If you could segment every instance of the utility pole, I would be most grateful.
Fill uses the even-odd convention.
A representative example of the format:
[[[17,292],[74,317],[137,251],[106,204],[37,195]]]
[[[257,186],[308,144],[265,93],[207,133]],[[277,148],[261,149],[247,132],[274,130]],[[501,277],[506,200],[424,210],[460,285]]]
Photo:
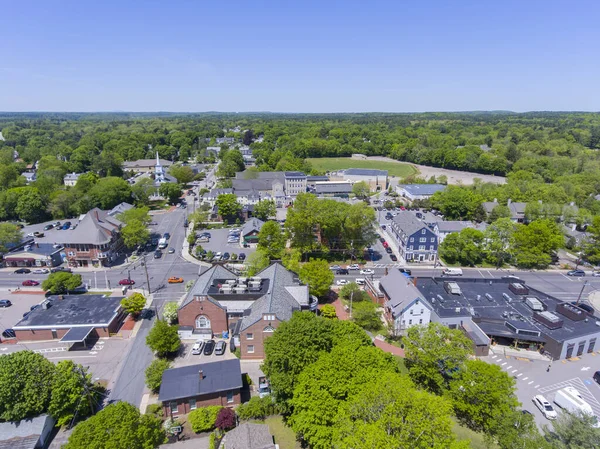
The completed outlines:
[[[576,300],[576,305],[579,305],[583,292],[588,283],[588,281],[586,280],[583,285],[578,297],[577,302]]]
[[[150,284],[149,279],[148,271],[147,270],[146,257],[144,254],[142,264],[143,268],[144,266],[146,278],[147,282],[148,292],[148,296],[150,296],[151,292]]]

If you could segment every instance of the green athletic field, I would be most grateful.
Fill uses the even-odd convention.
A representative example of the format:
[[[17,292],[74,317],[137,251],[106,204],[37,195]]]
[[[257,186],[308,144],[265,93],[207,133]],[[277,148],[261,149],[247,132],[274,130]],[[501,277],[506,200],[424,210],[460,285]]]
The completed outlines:
[[[412,175],[418,174],[418,170],[412,165],[400,162],[389,162],[373,160],[365,160],[353,159],[349,158],[311,158],[307,159],[314,168],[323,171],[334,171],[351,168],[358,168],[373,169],[388,170],[388,175],[402,178]]]

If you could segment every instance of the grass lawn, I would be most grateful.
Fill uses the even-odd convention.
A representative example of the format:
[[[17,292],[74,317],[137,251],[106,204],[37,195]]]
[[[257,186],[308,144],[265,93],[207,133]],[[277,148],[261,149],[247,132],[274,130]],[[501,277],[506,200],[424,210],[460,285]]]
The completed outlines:
[[[400,162],[390,162],[371,160],[364,160],[354,159],[347,157],[349,158],[311,158],[307,159],[314,168],[323,171],[334,171],[351,168],[361,168],[387,170],[389,175],[402,178],[412,175],[418,174],[418,170],[412,165]]]
[[[281,416],[272,416],[265,419],[264,423],[267,424],[271,433],[275,438],[275,443],[278,444],[280,449],[301,449],[300,443],[296,441],[296,437],[292,429],[285,425]]]
[[[475,432],[467,428],[462,426],[455,421],[453,428],[454,433],[456,434],[457,440],[461,441],[465,440],[469,441],[472,449],[498,449],[498,446],[494,444],[488,446],[484,440],[483,434]]]

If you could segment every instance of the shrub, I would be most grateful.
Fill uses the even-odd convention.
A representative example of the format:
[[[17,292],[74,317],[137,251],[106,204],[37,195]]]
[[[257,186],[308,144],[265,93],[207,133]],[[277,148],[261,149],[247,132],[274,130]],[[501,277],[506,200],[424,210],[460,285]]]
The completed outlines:
[[[216,449],[216,436],[214,432],[212,432],[209,437],[209,449]]]
[[[163,372],[171,367],[171,363],[167,360],[163,359],[155,359],[146,369],[145,373],[146,381],[146,385],[155,393],[159,391],[162,379]]]
[[[330,304],[326,304],[321,308],[320,313],[324,318],[334,319],[338,317],[337,316],[336,311],[334,306]]]
[[[243,420],[256,419],[263,419],[268,416],[279,413],[271,395],[263,398],[256,396],[251,398],[248,402],[239,406],[236,410],[239,418]]]
[[[154,403],[156,404],[151,404],[147,405],[146,410],[146,414],[162,417],[163,415],[163,410],[161,404],[158,404]]]
[[[233,410],[229,408],[222,408],[218,413],[217,417],[215,421],[215,427],[223,431],[235,427],[236,420],[235,418],[235,414]]]
[[[222,407],[218,406],[209,406],[196,409],[189,413],[188,418],[191,425],[192,430],[197,433],[210,431],[214,429],[217,416]]]

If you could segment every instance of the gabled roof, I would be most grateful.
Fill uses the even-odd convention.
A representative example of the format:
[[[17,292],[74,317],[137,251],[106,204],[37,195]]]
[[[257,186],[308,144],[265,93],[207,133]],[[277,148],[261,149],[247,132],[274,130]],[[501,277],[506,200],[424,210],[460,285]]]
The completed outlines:
[[[395,217],[393,217],[393,221],[397,226],[400,229],[407,235],[409,236],[419,231],[424,228],[430,230],[424,223],[417,219],[415,215],[409,211],[399,211]]]
[[[66,180],[78,180],[78,178],[82,175],[79,173],[67,173],[64,177],[63,179]]]
[[[134,206],[126,202],[122,202],[109,211],[108,210],[108,215],[113,216],[115,216],[128,210],[132,209]]]
[[[270,281],[268,293],[256,300],[250,309],[250,313],[242,318],[241,330],[246,329],[262,319],[263,314],[275,314],[278,319],[282,321],[286,321],[290,319],[294,311],[301,310],[301,303],[296,298],[300,299],[306,304],[308,304],[308,286],[299,286],[299,281],[295,278],[295,274],[284,267],[276,261],[255,276],[263,278],[268,278]],[[296,289],[288,290],[288,287],[299,287]]]
[[[156,159],[142,159],[134,161],[127,161],[123,162],[123,167],[126,169],[138,168],[143,167],[152,167],[156,166]],[[159,159],[160,165],[165,166],[171,166],[173,163],[170,161],[162,159]]]
[[[459,232],[466,228],[473,228],[476,226],[472,222],[468,221],[438,221],[435,225],[440,233],[446,233]]]
[[[46,426],[47,421],[51,421],[53,426],[54,419],[48,415],[41,415],[36,417],[22,420],[17,422],[6,422],[0,423],[0,449],[34,449],[39,441]]]
[[[242,228],[241,233],[242,236],[245,236],[255,231],[259,232],[264,224],[265,224],[265,222],[257,218],[252,218],[246,222]]]
[[[120,229],[122,222],[110,216],[108,212],[95,208],[89,211],[80,222],[75,230],[71,229],[59,232],[62,243],[66,245],[75,244],[85,244],[100,245],[110,243],[112,236],[112,232]]]
[[[496,201],[492,202],[483,202],[482,205],[483,208],[487,214],[490,214],[497,205],[498,207],[499,203]]]
[[[162,380],[158,400],[162,402],[232,390],[242,388],[242,381],[240,363],[239,359],[234,358],[232,359],[187,366],[165,370],[162,376]],[[200,371],[204,375],[200,379]]]
[[[380,288],[389,298],[385,305],[390,308],[393,318],[400,316],[406,308],[416,300],[421,300],[423,304],[426,304],[420,292],[414,285],[410,279],[405,276],[398,269],[392,269],[389,273],[380,280]]]
[[[180,309],[192,302],[195,296],[202,296],[207,295],[209,288],[212,284],[214,279],[219,279],[223,280],[232,279],[236,279],[238,276],[234,273],[228,270],[221,265],[216,264],[201,274],[181,305]]]
[[[525,213],[525,210],[527,203],[517,202],[509,202],[508,206],[513,216],[517,215],[521,215]]]
[[[272,436],[269,430],[268,425],[264,424],[257,424],[244,422],[232,430],[226,433],[223,441],[227,449],[275,449]]]

